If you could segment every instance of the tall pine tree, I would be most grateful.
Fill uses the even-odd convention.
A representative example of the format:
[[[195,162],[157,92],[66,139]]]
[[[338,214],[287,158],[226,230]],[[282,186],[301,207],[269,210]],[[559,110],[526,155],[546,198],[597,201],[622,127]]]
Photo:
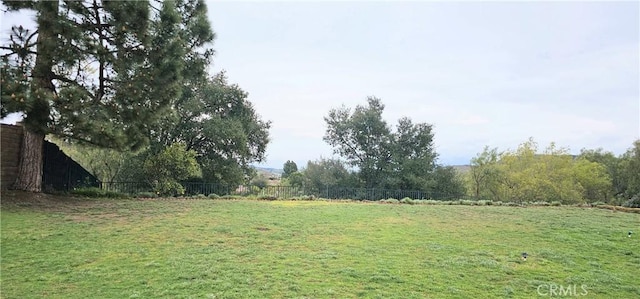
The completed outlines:
[[[140,147],[145,145],[154,125],[169,112],[173,100],[178,98],[182,90],[184,56],[192,51],[189,44],[180,37],[185,2],[111,1],[104,0],[80,1],[4,1],[3,3],[9,11],[32,10],[36,15],[36,31],[32,32],[20,26],[13,28],[9,45],[2,46],[2,78],[1,83],[2,117],[13,112],[22,112],[25,135],[17,180],[13,187],[17,189],[37,192],[41,190],[42,172],[42,147],[45,134],[50,134],[104,147],[123,149]],[[203,4],[199,1],[189,1],[190,4]]]

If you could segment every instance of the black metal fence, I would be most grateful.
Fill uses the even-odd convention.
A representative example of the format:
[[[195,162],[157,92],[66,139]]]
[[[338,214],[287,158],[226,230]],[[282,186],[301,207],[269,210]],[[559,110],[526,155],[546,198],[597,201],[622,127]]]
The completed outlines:
[[[322,197],[333,199],[347,199],[378,200],[390,198],[401,199],[407,197],[413,199],[433,199],[442,200],[459,199],[460,196],[452,194],[446,194],[442,193],[416,190],[379,189],[375,188],[357,188],[335,187],[327,187]]]
[[[459,195],[417,190],[403,190],[368,188],[357,188],[333,186],[327,186],[321,189],[290,186],[268,186],[261,188],[254,186],[245,186],[233,187],[221,185],[213,183],[195,182],[182,182],[181,184],[185,191],[184,196],[191,196],[201,194],[207,196],[214,194],[221,196],[230,195],[264,197],[270,197],[280,199],[289,199],[298,197],[311,196],[318,198],[337,199],[374,200],[378,200],[390,198],[401,199],[407,197],[414,199],[425,199],[444,200],[461,199]],[[154,189],[152,184],[145,182],[102,182],[99,187],[104,190],[136,195],[143,193],[153,193]]]
[[[107,191],[116,192],[133,195],[138,195],[136,194],[144,193],[153,192],[153,187],[150,183],[144,182],[100,182],[100,188]]]

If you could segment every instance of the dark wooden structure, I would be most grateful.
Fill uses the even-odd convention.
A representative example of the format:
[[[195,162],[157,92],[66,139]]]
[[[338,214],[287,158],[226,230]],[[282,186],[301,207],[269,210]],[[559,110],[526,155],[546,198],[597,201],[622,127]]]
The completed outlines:
[[[45,141],[43,147],[43,191],[69,191],[79,187],[99,187],[100,183],[96,178],[79,164],[61,151],[58,146],[51,142]],[[0,150],[1,148],[1,159],[0,163],[1,175],[0,188],[5,189],[10,189],[16,179],[23,135],[23,126],[2,124],[0,133],[1,139]]]

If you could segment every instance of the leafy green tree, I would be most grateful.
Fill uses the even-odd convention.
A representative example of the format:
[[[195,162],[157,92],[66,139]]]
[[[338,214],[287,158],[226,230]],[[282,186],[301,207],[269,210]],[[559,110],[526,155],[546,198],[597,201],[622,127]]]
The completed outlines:
[[[437,157],[433,144],[434,137],[431,125],[423,123],[414,124],[409,118],[403,117],[398,122],[396,132],[392,134],[391,170],[384,187],[396,189],[425,190],[439,188],[435,186],[453,177],[448,176],[447,170],[443,171],[437,171],[436,161]],[[437,178],[441,174],[445,175],[448,177]]]
[[[259,189],[263,189],[268,186],[268,183],[269,179],[263,174],[259,174],[257,175],[251,179],[250,184],[251,186],[255,186],[259,188]]]
[[[112,181],[117,182],[145,182],[150,183],[146,174],[144,167],[145,162],[150,155],[151,157],[151,153],[149,150],[145,150],[135,153],[130,153],[125,156],[122,170],[118,173],[117,177]]]
[[[2,47],[2,80],[1,85],[2,117],[14,112],[22,112],[25,135],[18,176],[13,188],[39,192],[41,188],[43,139],[47,133],[99,146],[123,149],[143,147],[156,123],[164,117],[173,100],[180,96],[184,64],[181,58],[192,53],[180,35],[180,20],[178,3],[168,0],[154,6],[146,1],[6,1],[2,3],[11,11],[28,10],[36,13],[36,31],[32,32],[20,26],[12,28],[9,45]]]
[[[294,172],[289,175],[289,176],[285,181],[291,186],[299,188],[303,188],[305,185],[305,178],[302,172]]]
[[[155,133],[151,148],[163,148],[177,142],[185,143],[187,149],[196,151],[198,161],[202,167],[204,180],[230,186],[238,186],[256,174],[250,163],[264,161],[266,147],[269,141],[269,132],[270,122],[262,120],[253,107],[252,103],[247,100],[248,94],[237,85],[228,83],[226,75],[222,72],[203,82],[194,82],[192,88],[188,90],[188,96],[184,96],[175,104],[175,119],[165,122]]]
[[[507,200],[519,202],[530,200],[538,200],[536,192],[539,185],[532,181],[535,177],[533,175],[536,151],[537,151],[537,145],[531,138],[528,141],[520,145],[516,151],[508,151],[503,153],[500,160],[501,164],[501,170],[505,175],[502,179],[507,191],[506,196]]]
[[[304,185],[313,192],[318,192],[328,187],[343,186],[355,186],[354,177],[345,166],[342,161],[334,159],[326,159],[322,158],[316,161],[308,161],[307,165],[302,173],[304,177]]]
[[[334,147],[334,152],[345,158],[350,165],[358,167],[360,176],[366,187],[374,187],[382,185],[386,175],[391,171],[392,140],[390,128],[382,118],[384,106],[379,98],[369,97],[367,106],[356,106],[352,114],[351,109],[344,107],[330,110],[329,115],[323,119],[328,124],[324,139],[328,143]]]
[[[507,200],[518,202],[531,201],[557,200],[566,203],[574,203],[582,200],[582,188],[573,177],[572,162],[572,157],[565,148],[557,148],[553,143],[538,155],[538,147],[536,142],[531,138],[526,142],[520,145],[515,152],[505,152],[500,159],[500,163]]]
[[[549,199],[559,200],[565,203],[573,203],[584,202],[584,188],[575,177],[574,162],[574,158],[569,152],[569,148],[558,147],[552,142],[543,152],[541,155],[537,156],[537,173],[535,173],[537,181],[540,183],[539,189],[539,193],[544,195],[540,200]]]
[[[471,185],[471,189],[475,198],[480,199],[496,198],[497,193],[499,193],[497,184],[500,181],[498,167],[498,162],[500,154],[496,148],[491,149],[486,145],[482,152],[478,154],[473,158],[471,159],[469,175]]]
[[[298,171],[298,168],[295,162],[289,160],[285,162],[283,166],[283,171],[282,178],[287,178],[292,174]]]
[[[583,198],[590,202],[600,201],[607,202],[612,198],[612,181],[606,166],[600,163],[590,161],[585,158],[580,158],[575,161],[573,166],[574,176],[577,181],[583,189]]]
[[[617,157],[612,153],[599,148],[594,150],[584,149],[581,151],[580,158],[584,159],[604,165],[611,179],[611,192],[613,197],[617,199],[617,203],[619,204],[632,197],[640,193],[640,179],[638,173],[640,173],[640,164],[639,160],[640,152],[640,140],[636,140],[631,147],[623,154]]]
[[[620,169],[622,173],[621,178],[623,182],[624,186],[624,192],[622,196],[625,198],[640,197],[640,139],[633,142],[633,146],[626,151],[621,157]]]
[[[384,107],[380,99],[373,97],[368,97],[366,106],[359,105],[352,111],[344,106],[338,109],[332,109],[324,119],[327,124],[324,140],[334,148],[334,152],[346,159],[347,163],[358,168],[358,173],[366,188],[375,188],[430,189],[434,187],[436,161],[437,155],[434,151],[432,125],[422,123],[414,124],[409,118],[400,118],[395,133],[382,118]]]
[[[605,166],[611,180],[611,191],[609,192],[613,197],[621,195],[625,192],[626,184],[622,177],[623,173],[621,167],[621,157],[617,157],[612,153],[601,148],[596,149],[582,149],[578,158],[587,160],[587,161],[599,163]]]
[[[179,183],[188,179],[201,176],[201,170],[196,160],[196,153],[191,150],[187,150],[184,144],[179,143],[175,143],[165,149],[156,155],[149,155],[145,161],[143,167],[144,172],[147,178],[152,184],[156,192],[162,195],[167,195],[184,194],[184,187]]]
[[[466,188],[462,177],[453,167],[449,166],[442,166],[438,165],[435,169],[434,177],[435,181],[434,187],[432,189],[436,194],[442,196],[450,198],[459,198],[463,197],[466,193]]]
[[[611,189],[609,192],[617,204],[621,204],[636,195],[640,194],[640,162],[640,140],[636,140],[631,148],[617,158],[612,152],[605,151],[601,148],[595,149],[582,149],[579,158],[593,162],[599,163],[605,167],[608,174],[611,179]],[[607,200],[610,199],[608,195]]]
[[[471,161],[470,181],[476,197],[519,202],[528,201],[560,201],[564,203],[575,203],[587,201],[607,201],[611,196],[611,178],[605,165],[588,160],[587,155],[576,157],[570,155],[567,148],[559,147],[552,143],[540,153],[536,142],[531,138],[519,146],[515,151],[507,151],[499,154],[497,149],[491,149],[487,147]]]

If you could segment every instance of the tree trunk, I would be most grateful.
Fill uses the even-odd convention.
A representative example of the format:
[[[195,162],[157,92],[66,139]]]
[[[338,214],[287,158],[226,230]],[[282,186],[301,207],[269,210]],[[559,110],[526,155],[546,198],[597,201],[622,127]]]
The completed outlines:
[[[36,21],[38,26],[37,49],[37,54],[32,74],[33,80],[30,87],[30,106],[26,112],[23,122],[23,138],[17,177],[13,189],[35,192],[41,192],[43,167],[43,146],[50,115],[50,109],[49,100],[53,99],[55,94],[55,87],[52,82],[52,73],[57,40],[57,22],[59,1],[39,1],[37,5],[38,16]]]
[[[43,154],[44,134],[30,132],[27,128],[23,127],[23,138],[21,148],[21,152],[17,177],[13,187],[14,189],[35,192],[41,192],[43,165]]]

